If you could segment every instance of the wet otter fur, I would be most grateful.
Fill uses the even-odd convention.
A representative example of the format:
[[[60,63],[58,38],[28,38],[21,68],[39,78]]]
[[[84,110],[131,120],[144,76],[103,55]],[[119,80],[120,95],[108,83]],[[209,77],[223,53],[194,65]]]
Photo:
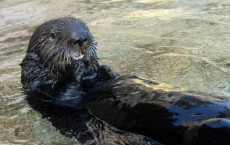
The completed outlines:
[[[34,107],[50,120],[61,130],[73,130],[73,124],[78,126],[75,131],[81,130],[77,134],[81,134],[87,131],[90,135],[82,139],[86,141],[93,138],[101,144],[148,144],[159,145],[153,138],[166,144],[176,145],[180,144],[189,145],[220,145],[225,145],[229,143],[230,127],[230,112],[229,97],[215,95],[206,93],[182,92],[170,89],[159,83],[133,76],[123,76],[113,79],[116,75],[108,67],[99,65],[97,61],[96,50],[96,42],[83,21],[69,17],[49,21],[39,26],[31,38],[27,54],[21,64],[22,68],[22,83],[26,92],[35,92],[36,96],[50,96],[52,102],[41,101],[37,106],[37,98],[27,99],[29,104],[35,104]],[[58,107],[62,105],[78,108],[83,108],[85,105],[87,109],[75,110]],[[71,123],[66,121],[71,119]]]
[[[94,99],[92,93],[100,93],[107,84],[107,80],[115,78],[117,76],[107,65],[99,65],[96,50],[96,42],[85,23],[79,19],[68,17],[48,21],[44,23],[37,28],[31,37],[26,55],[21,64],[21,82],[27,96],[27,100],[30,106],[41,113],[43,117],[47,117],[57,129],[59,129],[61,133],[70,136],[69,132],[74,132],[71,135],[75,136],[81,143],[86,144],[132,144],[141,145],[146,144],[161,145],[148,137],[127,132],[121,131],[97,119],[89,113],[87,109],[85,109],[86,104]],[[72,108],[78,108],[76,110]]]
[[[71,99],[75,98],[74,100],[80,101],[74,104],[74,105],[78,104],[81,105],[82,98],[87,99],[83,97],[87,88],[82,89],[82,79],[86,81],[90,79],[92,88],[92,78],[98,78],[98,71],[104,72],[110,69],[106,66],[100,66],[98,63],[98,59],[96,51],[96,47],[97,43],[86,25],[82,20],[76,18],[70,17],[66,17],[48,21],[44,23],[37,28],[30,39],[29,44],[26,55],[21,64],[20,64],[22,69],[21,74],[21,82],[25,91],[28,92],[36,92],[45,94],[54,100],[55,103],[63,104],[68,103]],[[92,76],[88,78],[83,76]]]

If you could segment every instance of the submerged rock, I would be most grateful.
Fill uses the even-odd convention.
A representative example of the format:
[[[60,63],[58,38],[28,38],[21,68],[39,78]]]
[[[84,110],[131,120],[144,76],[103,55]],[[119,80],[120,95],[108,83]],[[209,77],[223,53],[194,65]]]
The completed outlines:
[[[158,83],[144,79],[139,78],[135,76],[122,76],[107,82],[102,90],[98,89],[93,95],[97,100],[87,104],[87,107],[91,114],[97,118],[110,124],[122,130],[144,135],[152,138],[162,143],[172,145],[184,144],[187,145],[221,145],[228,145],[230,142],[230,121],[228,117],[230,117],[230,98],[206,93],[194,92],[186,92],[186,89],[180,88],[174,88],[168,84]]]

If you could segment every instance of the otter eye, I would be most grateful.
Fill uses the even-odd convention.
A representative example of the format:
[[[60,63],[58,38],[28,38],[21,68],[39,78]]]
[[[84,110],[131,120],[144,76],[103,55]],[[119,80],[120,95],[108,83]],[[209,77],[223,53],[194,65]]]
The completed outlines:
[[[50,35],[52,39],[55,39],[56,38],[56,34],[52,32],[51,33]]]

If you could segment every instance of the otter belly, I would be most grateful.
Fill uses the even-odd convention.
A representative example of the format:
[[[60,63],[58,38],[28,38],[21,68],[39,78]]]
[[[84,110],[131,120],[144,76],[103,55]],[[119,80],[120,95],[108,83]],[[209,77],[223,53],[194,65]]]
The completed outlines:
[[[122,76],[109,82],[104,92],[94,93],[94,94],[98,100],[88,103],[87,107],[92,114],[99,119],[104,121],[120,129],[148,136],[166,144],[196,144],[203,143],[212,144],[214,139],[216,145],[219,144],[225,144],[230,142],[229,133],[230,135],[230,98],[222,96],[218,96],[206,93],[192,92],[186,92],[186,89],[182,88],[174,88],[167,84],[162,84],[143,79],[133,76]],[[204,135],[200,132],[206,133]]]

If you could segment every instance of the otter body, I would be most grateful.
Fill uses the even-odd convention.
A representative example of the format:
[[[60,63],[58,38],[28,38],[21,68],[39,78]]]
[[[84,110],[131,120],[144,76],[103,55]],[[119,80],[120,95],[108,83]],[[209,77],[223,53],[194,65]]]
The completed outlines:
[[[50,98],[54,99],[54,103],[63,104],[67,103],[71,98],[75,98],[75,102],[75,103],[80,105],[74,107],[78,107],[81,105],[81,101],[85,93],[86,87],[83,90],[81,83],[88,80],[91,80],[89,88],[92,87],[97,80],[98,76],[98,71],[100,71],[100,68],[108,68],[105,66],[101,67],[98,63],[97,59],[96,46],[97,43],[84,22],[79,19],[69,17],[52,20],[44,23],[37,28],[33,34],[30,40],[28,48],[27,53],[21,64],[22,69],[21,74],[21,82],[26,92],[34,92],[46,94]],[[85,75],[84,81],[81,80]],[[79,103],[76,103],[77,99]]]
[[[175,88],[168,84],[160,83],[130,75],[124,75],[105,82],[108,84],[106,89],[100,93],[94,93],[94,95],[98,95],[97,100],[88,103],[87,107],[91,114],[113,126],[121,130],[144,135],[154,139],[166,145],[230,145],[230,98],[227,96],[223,96],[207,93],[186,91],[182,88]]]

